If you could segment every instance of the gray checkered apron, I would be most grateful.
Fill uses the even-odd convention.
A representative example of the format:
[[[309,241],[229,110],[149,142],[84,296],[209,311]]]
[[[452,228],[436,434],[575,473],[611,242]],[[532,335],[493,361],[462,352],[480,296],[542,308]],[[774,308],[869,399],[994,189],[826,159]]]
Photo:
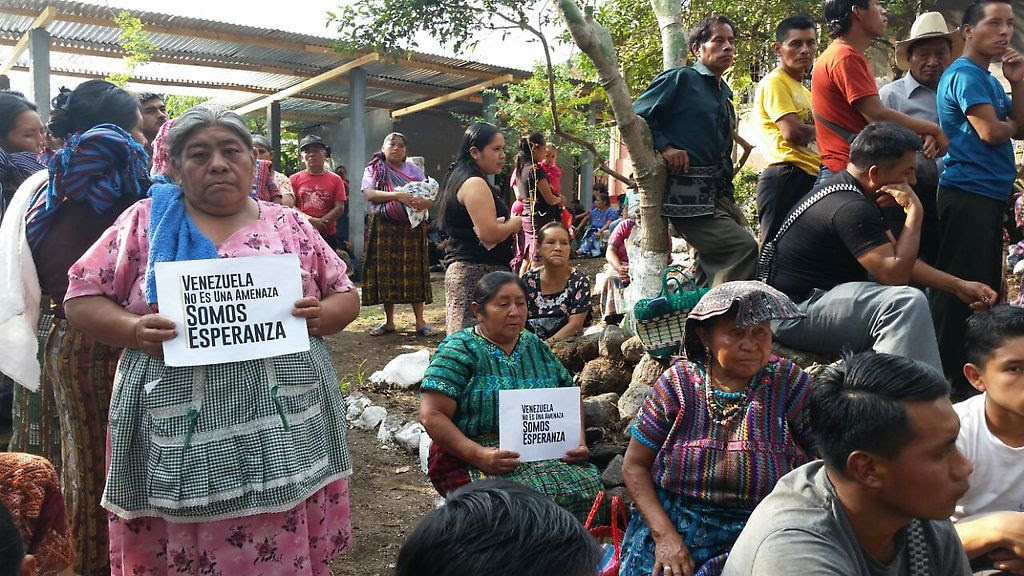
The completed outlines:
[[[328,349],[320,337],[310,337],[311,351],[258,360],[193,367],[166,367],[161,360],[137,350],[125,350],[118,367],[109,420],[110,462],[103,506],[124,518],[155,516],[174,522],[199,522],[287,511],[330,482],[352,472],[346,439],[345,405]]]

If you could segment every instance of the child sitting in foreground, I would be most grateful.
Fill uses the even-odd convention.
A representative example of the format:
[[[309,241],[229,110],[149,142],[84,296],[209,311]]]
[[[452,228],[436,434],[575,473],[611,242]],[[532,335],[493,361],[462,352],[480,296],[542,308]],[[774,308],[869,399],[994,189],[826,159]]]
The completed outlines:
[[[958,502],[952,519],[974,569],[993,568],[1017,574],[1024,573],[1024,308],[1003,305],[976,313],[968,321],[965,342],[967,362],[963,373],[971,385],[983,393],[955,405],[961,424],[956,447],[975,464],[968,491]]]

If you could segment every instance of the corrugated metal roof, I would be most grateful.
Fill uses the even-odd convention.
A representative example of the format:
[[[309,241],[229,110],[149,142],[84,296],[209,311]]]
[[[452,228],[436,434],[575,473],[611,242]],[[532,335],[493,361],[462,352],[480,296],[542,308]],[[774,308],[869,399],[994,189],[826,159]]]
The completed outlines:
[[[213,99],[226,106],[239,106],[260,96],[279,91],[344,64],[361,55],[336,52],[330,38],[145,11],[129,10],[141,20],[156,48],[149,62],[134,69],[132,84],[151,86],[181,86],[225,91]],[[64,0],[3,0],[0,4],[0,59],[6,60],[14,44],[29,28],[38,14],[51,5],[58,11],[57,19],[46,27],[51,37],[51,69],[57,74],[105,76],[122,70],[119,30],[113,20],[116,12],[105,6]],[[531,76],[530,72],[437,55],[411,53],[401,57],[382,56],[380,60],[362,66],[368,77],[367,105],[397,109],[478,84],[484,80],[510,74],[517,80]],[[294,98],[282,100],[282,112],[303,117],[342,117],[346,114],[348,87],[344,77],[317,85]],[[440,107],[461,112],[480,108],[478,96],[444,104]],[[14,63],[20,67],[29,66],[27,51]]]

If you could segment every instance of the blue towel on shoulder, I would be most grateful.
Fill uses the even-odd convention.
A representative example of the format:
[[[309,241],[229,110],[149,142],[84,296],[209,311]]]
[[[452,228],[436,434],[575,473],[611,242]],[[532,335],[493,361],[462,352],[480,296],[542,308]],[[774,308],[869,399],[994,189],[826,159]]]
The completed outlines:
[[[201,233],[186,211],[181,188],[174,184],[164,183],[152,186],[148,191],[152,199],[149,232],[150,243],[146,276],[146,294],[147,302],[152,305],[157,303],[157,295],[155,275],[156,263],[167,262],[218,258],[218,252],[213,242]]]

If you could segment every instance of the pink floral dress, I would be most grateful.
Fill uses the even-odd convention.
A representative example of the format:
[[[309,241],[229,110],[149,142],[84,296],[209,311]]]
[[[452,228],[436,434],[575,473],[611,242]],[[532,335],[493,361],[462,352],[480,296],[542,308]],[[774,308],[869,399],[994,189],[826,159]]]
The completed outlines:
[[[351,471],[345,435],[344,406],[330,356],[322,339],[313,337],[309,353],[203,367],[202,384],[197,388],[189,375],[137,350],[126,349],[118,367],[108,429],[108,477],[102,505],[112,512],[109,532],[112,575],[204,574],[329,575],[331,560],[352,547],[348,481]],[[72,267],[66,301],[77,297],[103,295],[137,315],[155,312],[144,297],[149,244],[150,201],[145,199],[130,207]],[[305,218],[291,208],[260,201],[259,219],[237,231],[217,247],[220,258],[292,253],[299,255],[304,296],[322,297],[352,289],[344,265]],[[186,436],[205,440],[180,442],[183,422],[175,419],[188,406],[192,428]],[[286,381],[295,374],[311,376],[300,383]],[[263,393],[275,387],[273,402]]]

